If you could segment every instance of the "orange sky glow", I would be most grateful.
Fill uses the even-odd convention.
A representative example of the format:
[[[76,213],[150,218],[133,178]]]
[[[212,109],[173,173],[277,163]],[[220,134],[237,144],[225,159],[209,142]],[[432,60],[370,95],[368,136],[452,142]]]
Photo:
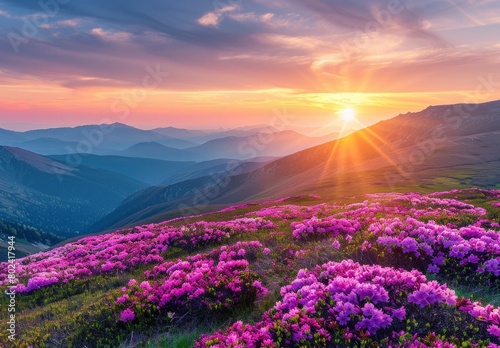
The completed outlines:
[[[40,11],[35,5],[0,0],[0,70],[0,128],[20,130],[61,126],[121,122],[142,128],[151,128],[168,126],[198,128],[233,127],[269,123],[275,113],[287,113],[294,125],[320,127],[339,126],[339,112],[347,107],[353,108],[361,125],[368,125],[401,113],[421,110],[429,105],[478,102],[500,99],[500,43],[496,34],[500,28],[500,5],[494,1],[450,2],[357,1],[351,2],[314,0],[309,2],[291,1],[234,1],[224,6],[214,6],[211,2],[191,4],[158,4],[164,11],[125,0],[121,14],[108,0],[91,5],[76,1],[60,7],[59,12],[37,28],[35,37],[23,37],[23,20]]]

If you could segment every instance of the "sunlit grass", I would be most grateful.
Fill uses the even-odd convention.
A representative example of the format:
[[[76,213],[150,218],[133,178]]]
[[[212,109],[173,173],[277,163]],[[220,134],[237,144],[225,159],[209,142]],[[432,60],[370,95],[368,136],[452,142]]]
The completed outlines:
[[[359,234],[354,236],[354,242],[348,247],[337,249],[331,247],[333,239],[327,237],[316,240],[293,240],[292,235],[291,220],[271,219],[278,227],[274,230],[261,230],[251,233],[234,234],[224,244],[233,244],[239,241],[259,240],[263,245],[273,250],[270,258],[258,258],[250,262],[251,269],[256,272],[270,291],[264,298],[258,300],[254,307],[234,313],[229,317],[214,316],[161,324],[154,321],[130,332],[123,325],[118,327],[117,319],[111,318],[109,307],[121,293],[121,287],[125,285],[129,279],[145,280],[144,271],[155,265],[141,266],[119,275],[94,277],[84,280],[74,281],[39,290],[29,295],[21,295],[17,298],[18,304],[19,340],[28,340],[37,347],[63,345],[91,334],[97,330],[109,330],[109,335],[122,343],[121,347],[192,347],[194,341],[203,333],[210,333],[226,327],[238,319],[252,324],[279,299],[279,289],[293,279],[299,269],[313,269],[317,265],[332,261],[338,262],[348,258],[363,264],[372,264],[377,263],[388,266],[411,267],[412,261],[407,264],[396,258],[391,258],[374,248],[368,252],[361,252],[358,247],[365,240],[369,240],[370,236]],[[459,296],[469,297],[480,302],[500,305],[500,289],[477,286],[464,285],[451,279],[435,278],[456,290]],[[478,191],[471,190],[449,196],[486,208],[489,219],[498,221],[500,208],[491,206],[491,198]],[[231,211],[193,218],[174,223],[179,225],[203,220],[208,221],[228,220],[246,216],[253,216],[253,212],[264,207],[261,205],[253,205]],[[180,249],[171,248],[163,255],[165,259],[173,261],[200,253],[206,253],[219,245],[213,244],[188,253]],[[322,200],[307,196],[291,198],[278,203],[270,203],[266,206],[290,204],[305,206],[319,204]],[[359,197],[336,198],[334,204],[343,205],[359,201]],[[469,222],[468,217],[465,213],[459,220],[442,220],[443,224],[451,221],[457,224]],[[103,317],[108,322],[105,327],[98,326]],[[5,312],[1,311],[0,319],[5,320]],[[2,307],[7,303],[5,298],[0,300]],[[334,209],[330,214],[338,212]],[[384,217],[380,213],[377,218]],[[102,335],[107,336],[106,331]]]

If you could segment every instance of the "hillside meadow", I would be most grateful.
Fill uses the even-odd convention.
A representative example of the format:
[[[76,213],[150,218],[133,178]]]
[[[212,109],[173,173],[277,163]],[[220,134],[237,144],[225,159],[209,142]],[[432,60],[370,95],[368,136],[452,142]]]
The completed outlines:
[[[316,195],[283,198],[279,200],[236,205],[213,213],[129,228],[106,234],[88,236],[48,251],[18,259],[16,266],[17,283],[13,288],[9,283],[6,263],[2,263],[0,281],[2,292],[16,291],[16,340],[11,342],[5,324],[0,332],[0,347],[352,347],[497,347],[500,341],[500,190],[467,189],[426,194],[412,193],[378,193],[325,201]],[[0,320],[7,323],[9,296],[1,296]]]

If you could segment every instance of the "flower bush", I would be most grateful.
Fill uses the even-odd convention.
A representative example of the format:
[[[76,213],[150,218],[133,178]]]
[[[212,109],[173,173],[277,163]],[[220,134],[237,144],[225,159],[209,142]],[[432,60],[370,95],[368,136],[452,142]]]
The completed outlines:
[[[500,318],[498,294],[500,287],[500,190],[454,190],[424,195],[416,193],[380,193],[342,199],[346,203],[332,202],[317,204],[315,196],[293,197],[260,203],[245,203],[226,208],[211,215],[200,215],[120,230],[106,235],[89,236],[55,249],[17,260],[16,273],[20,281],[13,289],[20,295],[15,314],[22,326],[19,338],[34,346],[102,346],[118,346],[134,337],[147,337],[161,330],[186,331],[184,325],[206,324],[219,326],[231,319],[234,323],[225,329],[200,337],[194,345],[199,347],[497,347],[500,339]],[[56,311],[69,328],[63,328],[45,319],[48,311]],[[7,263],[0,268],[0,288],[8,289]],[[471,299],[460,297],[449,287],[457,287],[457,293],[475,295]],[[8,305],[8,296],[0,299],[1,306]],[[253,324],[244,323],[241,318],[251,318]],[[0,332],[0,341],[6,341],[5,332]]]
[[[261,321],[252,326],[238,322],[226,330],[202,336],[194,347],[323,347],[332,346],[355,347],[389,346],[428,347],[448,347],[476,345],[493,347],[498,340],[498,310],[491,307],[484,308],[466,301],[459,305],[454,291],[434,281],[430,281],[420,272],[399,270],[387,267],[362,265],[349,260],[338,263],[332,262],[318,266],[312,271],[300,270],[295,280],[281,289],[281,300],[271,309],[264,314]],[[463,325],[461,314],[471,317],[467,324]],[[475,325],[469,324],[477,318]],[[485,322],[495,323],[488,326]]]
[[[294,222],[290,225],[293,229],[292,234],[294,238],[299,239],[315,238],[319,236],[326,235],[334,237],[341,235],[350,234],[352,235],[361,230],[361,223],[357,220],[352,220],[343,218],[341,219],[337,219],[333,217],[327,217],[319,220],[316,216],[311,218],[300,223],[298,222]]]
[[[86,237],[58,248],[20,259],[16,271],[17,276],[22,282],[15,287],[17,293],[28,293],[38,289],[59,283],[64,283],[76,279],[81,279],[102,274],[116,274],[144,265],[164,262],[163,254],[172,246],[190,252],[211,244],[219,244],[235,235],[255,232],[261,229],[272,229],[276,227],[271,221],[261,218],[242,218],[234,220],[218,222],[208,222],[202,221],[178,227],[174,227],[165,223],[140,226],[132,229],[122,230],[109,234]],[[0,286],[8,284],[7,268],[5,263],[1,266],[0,281]]]
[[[474,226],[463,227],[459,229],[454,229],[439,225],[432,221],[425,223],[408,216],[404,221],[398,218],[392,219],[382,219],[378,222],[371,224],[367,230],[376,236],[376,242],[380,245],[386,247],[388,252],[400,251],[404,254],[412,254],[421,262],[426,263],[430,273],[441,273],[455,279],[473,284],[478,282],[488,285],[500,285],[500,233]]]
[[[152,271],[146,271],[145,275],[149,280],[139,283],[134,279],[128,282],[128,286],[122,289],[123,293],[115,302],[117,308],[120,312],[120,318],[122,322],[132,321],[135,317],[134,310],[140,309],[141,313],[155,313],[159,311],[174,316],[180,316],[188,313],[192,315],[215,311],[220,312],[233,310],[239,306],[247,306],[252,305],[257,296],[265,295],[268,291],[259,280],[258,276],[250,270],[247,255],[261,251],[262,245],[256,241],[251,242],[240,242],[231,247],[225,246],[206,255],[199,254],[189,257],[185,260],[164,263],[154,267]]]

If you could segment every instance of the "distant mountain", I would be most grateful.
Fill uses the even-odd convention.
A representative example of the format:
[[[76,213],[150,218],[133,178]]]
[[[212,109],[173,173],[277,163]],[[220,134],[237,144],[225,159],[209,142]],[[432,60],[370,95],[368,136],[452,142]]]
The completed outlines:
[[[233,171],[240,173],[245,173],[263,166],[269,162],[277,158],[271,157],[263,157],[259,158],[254,158],[248,161],[236,160],[221,159],[199,162],[183,169],[177,173],[169,177],[160,184],[162,185],[171,185],[182,181],[199,178],[201,177]]]
[[[189,150],[183,150],[165,146],[157,142],[146,142],[133,145],[125,150],[119,152],[119,156],[134,157],[147,158],[164,160],[169,161],[191,161],[202,160],[204,156],[196,153]]]
[[[332,140],[324,137],[316,138],[308,137],[293,131],[283,131],[274,133],[266,132],[261,132],[253,133],[249,136],[240,137],[234,136],[230,136],[209,141],[199,146],[187,148],[186,150],[196,153],[203,154],[206,160],[221,158],[228,158],[246,160],[256,157],[265,156],[281,157],[325,142],[325,139]]]
[[[247,160],[253,157],[271,156],[279,157],[337,138],[339,134],[335,133],[320,137],[308,137],[291,130],[282,131],[265,125],[257,125],[233,129],[201,130],[192,130],[170,127],[151,130],[143,130],[120,123],[44,129],[21,132],[16,132],[0,129],[0,145],[17,147],[43,155],[68,155],[78,153],[82,157],[89,154],[95,155],[127,156],[175,161],[187,161],[192,160],[201,161],[225,158]],[[188,150],[188,153],[175,150]],[[162,144],[165,148],[158,146]]]
[[[325,127],[297,127],[289,126],[283,129],[280,129],[263,124],[261,125],[256,125],[231,129],[198,130],[170,127],[152,129],[157,133],[168,136],[177,138],[186,139],[197,142],[201,144],[212,140],[229,137],[246,137],[254,135],[258,133],[262,133],[266,134],[271,133],[276,133],[286,131],[293,131],[302,135],[315,138],[322,138],[327,139],[324,141],[330,141],[339,137],[342,127],[329,126]],[[347,129],[342,133],[345,135],[352,133],[354,129]]]
[[[166,137],[152,131],[139,129],[120,123],[113,124],[91,125],[72,127],[74,128],[58,128],[28,131],[23,134],[32,139],[43,137],[47,137],[56,138],[64,141],[75,142],[92,139],[99,140],[102,134],[102,145],[112,145],[107,147],[113,149],[122,149],[130,144],[134,144],[140,142],[162,140],[170,140],[177,145],[190,145],[190,142],[179,139]]]
[[[154,159],[133,157],[115,156],[104,156],[89,155],[81,157],[82,165],[98,169],[102,169],[120,174],[150,185],[157,185],[161,183],[171,176],[188,169],[191,166],[197,163],[193,161],[166,161]],[[57,161],[66,162],[66,156],[49,156]]]
[[[17,132],[3,129],[0,128],[0,145],[6,145],[15,143],[19,143],[28,140],[25,135],[21,132]]]
[[[154,140],[157,142],[165,146],[170,147],[181,149],[185,149],[189,147],[195,146],[199,144],[198,142],[193,141],[185,139],[176,138],[172,137],[165,137],[160,139]]]
[[[166,136],[183,139],[194,139],[201,135],[204,135],[208,133],[208,131],[190,130],[181,128],[171,127],[166,127],[162,128],[158,128],[151,130],[159,134]]]
[[[17,147],[39,154],[44,155],[60,155],[72,153],[78,148],[78,143],[74,142],[64,141],[59,139],[53,138],[42,137],[27,141],[17,144]],[[113,150],[103,148],[102,146],[93,149],[94,154],[108,154],[113,152]]]
[[[404,114],[356,132],[349,136],[304,150],[277,160],[249,173],[232,176],[222,185],[212,178],[208,177],[189,180],[168,186],[150,188],[140,191],[126,199],[123,204],[112,213],[93,226],[102,229],[140,222],[157,221],[166,216],[177,216],[187,212],[191,214],[210,209],[210,205],[217,206],[251,200],[257,200],[309,193],[318,193],[328,197],[383,191],[401,191],[416,190],[423,191],[476,186],[488,188],[500,188],[500,101],[474,105],[454,105],[432,106],[420,112]]]
[[[229,137],[245,137],[253,135],[260,132],[267,133],[280,131],[276,128],[267,126],[268,125],[255,125],[251,126],[231,129],[196,130],[176,128],[173,127],[159,128],[152,130],[160,134],[174,137],[178,137],[191,140],[202,144],[212,140]]]
[[[194,205],[205,203],[206,195],[211,196],[213,192],[221,192],[227,186],[237,186],[243,184],[245,175],[230,176],[230,174],[244,174],[264,166],[269,162],[269,158],[258,158],[253,161],[234,161],[223,164],[224,168],[221,172],[215,173],[213,167],[201,168],[209,163],[215,163],[221,160],[203,162],[192,166],[190,170],[185,171],[185,180],[166,185],[151,186],[138,191],[123,201],[119,208],[90,227],[89,232],[95,232],[120,227],[142,221],[148,221],[171,218],[180,214],[197,214],[199,208]],[[189,179],[189,175],[200,175],[204,170],[209,170],[210,174]]]
[[[19,148],[0,146],[0,219],[24,224],[65,236],[70,236],[83,231],[91,224],[107,214],[112,210],[126,197],[145,185],[126,177],[111,172],[89,168],[83,166],[75,167],[54,160]]]
[[[166,185],[171,184],[185,180],[192,179],[216,173],[227,171],[228,166],[237,166],[246,162],[227,159],[220,159],[209,161],[200,162],[188,161],[167,161],[145,158],[114,156],[104,156],[88,155],[81,157],[81,165],[98,169],[102,169],[120,174],[149,185]],[[255,167],[261,166],[275,158],[267,157],[252,159],[250,163],[255,163]],[[65,155],[50,156],[50,158],[64,163],[67,160]],[[248,164],[246,168],[250,168]]]
[[[37,144],[41,146],[39,151],[43,151],[45,154],[63,154],[79,152],[78,143],[83,148],[85,152],[105,154],[113,154],[112,150],[116,151],[123,150],[137,143],[154,141],[170,147],[182,148],[195,146],[199,144],[190,140],[180,139],[160,134],[154,131],[138,129],[121,123],[115,123],[113,124],[89,125],[74,127],[53,128],[47,129],[34,130],[23,132],[14,132],[0,129],[0,145],[16,146],[37,152],[41,154],[36,147]],[[47,153],[47,148],[55,152]],[[31,143],[28,141],[37,141],[37,143]],[[68,151],[68,144],[70,148]]]

